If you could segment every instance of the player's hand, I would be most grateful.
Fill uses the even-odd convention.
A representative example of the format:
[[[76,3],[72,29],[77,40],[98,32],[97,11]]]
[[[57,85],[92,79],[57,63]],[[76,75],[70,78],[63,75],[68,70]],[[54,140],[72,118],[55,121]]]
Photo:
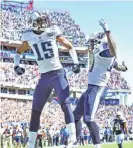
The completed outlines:
[[[99,23],[102,27],[103,28],[104,32],[110,31],[107,23],[102,19],[99,21]]]
[[[129,133],[126,134],[127,140],[130,136]]]
[[[129,70],[128,69],[124,61],[122,62],[122,66],[126,67],[125,68],[125,71]]]
[[[78,64],[74,64],[72,68],[72,71],[75,73],[79,73],[80,71],[80,65]]]
[[[21,67],[17,66],[16,67],[15,65],[14,70],[17,75],[21,75],[25,73],[25,69]]]

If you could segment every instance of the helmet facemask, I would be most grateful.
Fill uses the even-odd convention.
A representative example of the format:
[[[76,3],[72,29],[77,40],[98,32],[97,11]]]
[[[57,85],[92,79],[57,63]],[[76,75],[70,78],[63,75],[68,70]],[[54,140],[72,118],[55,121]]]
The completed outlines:
[[[32,27],[33,30],[36,31],[45,31],[46,28],[50,27],[50,21],[47,15],[45,14],[40,13],[42,14],[38,16],[35,15],[37,14],[33,14],[33,17],[30,18],[29,23],[31,23]]]
[[[104,33],[100,33],[102,32],[98,33],[94,33],[90,35],[88,42],[88,47],[89,51],[93,52],[94,50],[94,49],[98,48],[98,47],[101,43],[104,37]]]

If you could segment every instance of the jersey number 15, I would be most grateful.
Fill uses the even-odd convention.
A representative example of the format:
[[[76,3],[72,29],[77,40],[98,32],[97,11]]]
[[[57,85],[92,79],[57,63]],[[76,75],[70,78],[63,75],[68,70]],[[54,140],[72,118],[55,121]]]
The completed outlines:
[[[42,55],[39,49],[38,44],[33,44],[33,46],[36,52],[38,59],[36,60],[40,61],[45,59],[43,58],[47,59],[51,59],[50,58],[54,57],[53,49],[52,46],[51,41],[47,41],[49,42],[43,42],[41,43],[41,47],[44,53],[44,55]]]

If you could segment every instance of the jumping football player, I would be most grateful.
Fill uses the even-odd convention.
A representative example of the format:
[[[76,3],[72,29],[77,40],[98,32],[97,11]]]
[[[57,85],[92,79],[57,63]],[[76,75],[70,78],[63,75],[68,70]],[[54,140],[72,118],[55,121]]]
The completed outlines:
[[[119,148],[123,148],[122,144],[123,145],[124,138],[124,134],[126,134],[128,138],[128,130],[126,122],[124,118],[123,117],[122,113],[120,112],[118,112],[116,116],[116,119],[114,119],[113,134],[115,134],[116,139],[116,143],[117,143]]]
[[[73,72],[78,73],[80,70],[79,62],[78,61],[77,54],[71,43],[64,37],[63,36],[61,31],[58,26],[52,26],[49,18],[47,14],[45,13],[38,12],[34,12],[32,15],[30,20],[28,21],[32,23],[32,29],[28,30],[23,33],[21,38],[22,42],[21,46],[18,49],[14,58],[14,62],[15,66],[14,69],[17,75],[21,75],[24,74],[25,70],[24,68],[20,67],[19,62],[20,64],[20,55],[24,52],[29,49],[32,49],[38,65],[39,71],[41,74],[41,76],[37,85],[36,86],[33,97],[32,111],[31,116],[29,134],[29,144],[28,148],[34,148],[37,135],[37,133],[40,123],[40,118],[42,110],[47,101],[52,89],[54,89],[58,97],[59,98],[60,98],[59,102],[63,111],[64,112],[66,125],[69,131],[70,137],[70,142],[71,144],[76,141],[76,136],[75,123],[73,113],[70,107],[69,101],[69,86],[64,69],[63,69],[59,59],[57,42],[61,44],[68,49],[71,56],[74,62],[73,68]]]
[[[101,148],[100,143],[99,128],[96,123],[95,120],[95,115],[97,111],[101,97],[103,94],[105,90],[108,80],[110,77],[110,73],[113,67],[120,71],[124,71],[128,70],[124,63],[122,65],[118,65],[116,61],[116,45],[113,40],[111,36],[111,33],[108,26],[104,21],[105,20],[100,20],[99,23],[102,27],[104,31],[103,33],[96,33],[91,35],[89,41],[90,44],[89,49],[90,56],[89,57],[89,65],[90,69],[88,75],[88,87],[86,91],[82,95],[74,111],[74,115],[75,119],[76,127],[77,141],[79,141],[80,134],[82,126],[81,121],[82,120],[80,120],[82,116],[84,117],[84,121],[89,129],[92,140],[93,143],[95,148]]]

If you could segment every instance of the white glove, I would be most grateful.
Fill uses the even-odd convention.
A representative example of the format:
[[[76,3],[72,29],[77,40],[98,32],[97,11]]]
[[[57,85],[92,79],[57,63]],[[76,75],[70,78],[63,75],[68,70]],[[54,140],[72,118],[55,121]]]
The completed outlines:
[[[129,134],[126,134],[127,140],[129,140],[129,136],[130,138]]]
[[[110,31],[107,23],[102,19],[99,21],[99,23],[102,27],[104,31],[104,32],[109,31]]]

